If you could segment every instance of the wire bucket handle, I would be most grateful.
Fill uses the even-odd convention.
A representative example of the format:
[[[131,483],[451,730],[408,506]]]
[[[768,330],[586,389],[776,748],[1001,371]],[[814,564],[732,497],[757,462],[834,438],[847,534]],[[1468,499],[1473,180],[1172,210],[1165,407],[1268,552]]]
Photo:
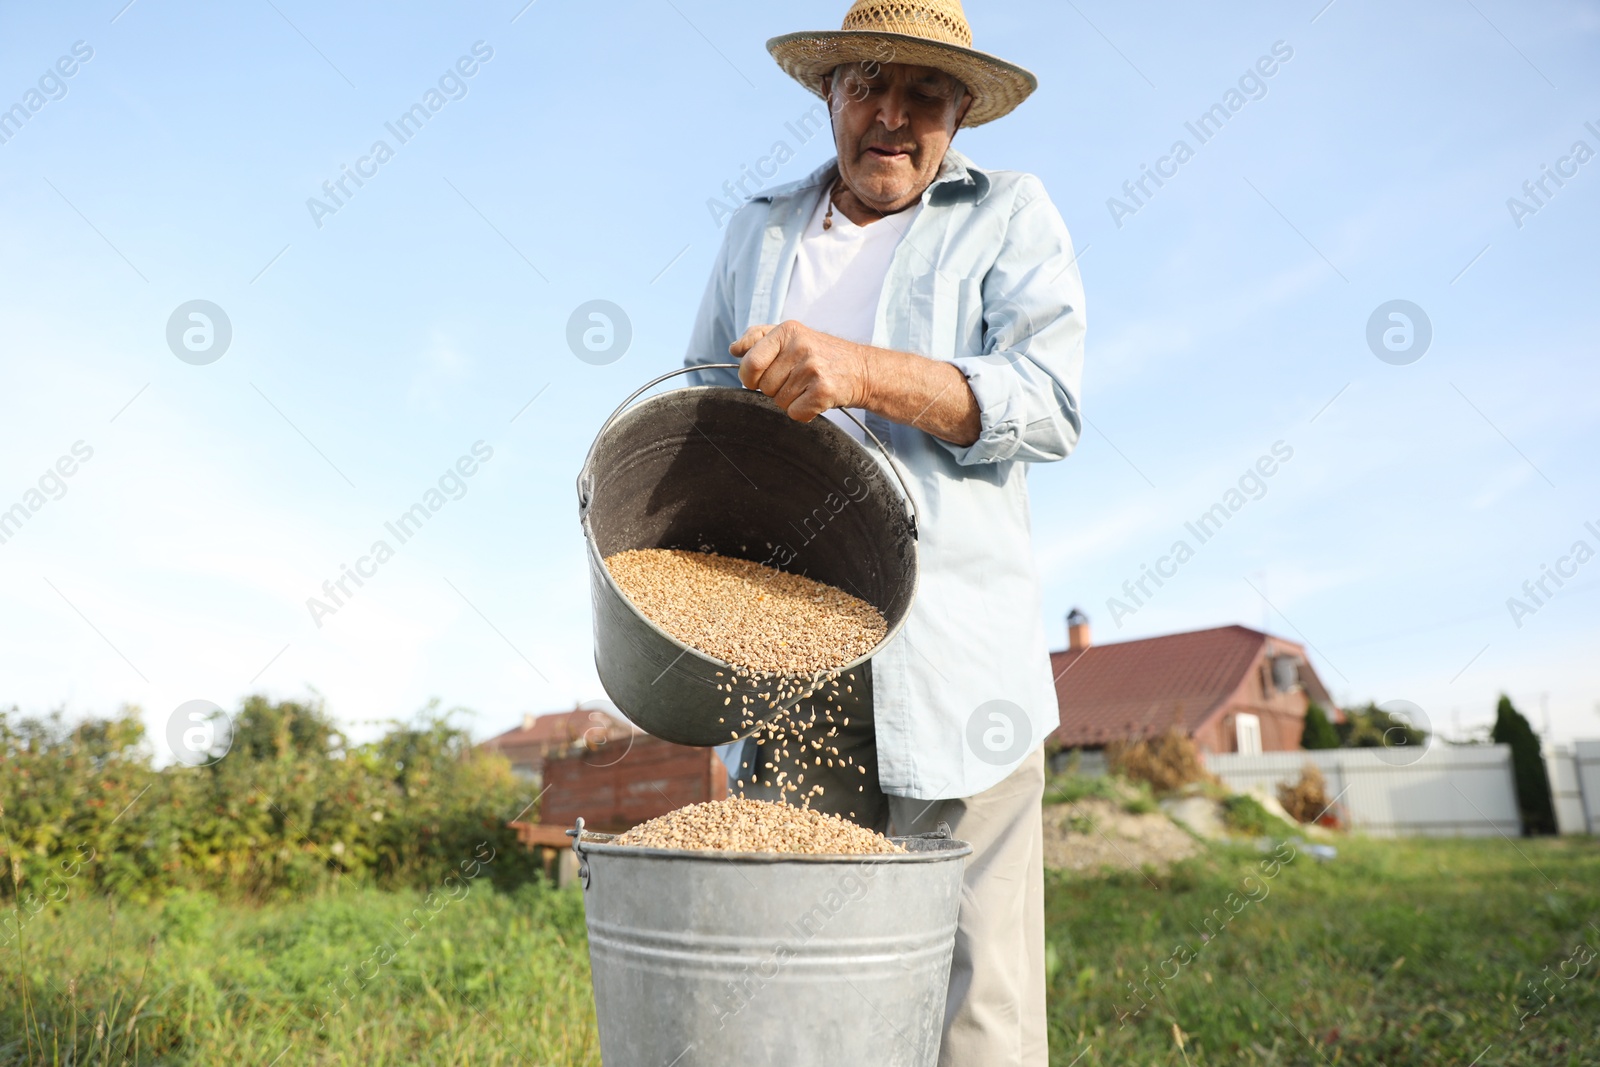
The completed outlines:
[[[622,413],[648,390],[674,377],[697,371],[721,369],[739,369],[740,363],[713,363],[680,368],[662,375],[644,384],[622,401],[601,426],[587,453],[576,484],[581,512],[588,509],[592,487],[591,466],[595,451],[606,432]],[[915,540],[918,535],[918,517],[914,499],[895,459],[875,433],[847,409],[836,409],[856,424],[878,449],[898,484],[905,501],[911,536]]]

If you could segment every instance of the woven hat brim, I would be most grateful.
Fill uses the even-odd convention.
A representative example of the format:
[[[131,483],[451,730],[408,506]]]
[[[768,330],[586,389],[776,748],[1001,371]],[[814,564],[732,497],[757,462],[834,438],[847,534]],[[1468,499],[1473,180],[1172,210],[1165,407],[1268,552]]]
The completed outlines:
[[[936,68],[962,81],[974,100],[962,125],[973,128],[1009,114],[1037,88],[1037,78],[1030,71],[984,52],[904,34],[876,31],[816,31],[786,34],[767,41],[767,49],[782,69],[814,94],[826,98],[818,79],[842,64],[860,62],[898,63]]]

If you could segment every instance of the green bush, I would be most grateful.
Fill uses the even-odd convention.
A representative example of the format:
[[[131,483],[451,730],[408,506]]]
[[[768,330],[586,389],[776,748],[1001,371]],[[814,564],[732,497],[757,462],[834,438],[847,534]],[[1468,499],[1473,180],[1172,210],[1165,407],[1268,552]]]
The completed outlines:
[[[473,859],[479,847],[500,857],[488,869],[495,884],[512,885],[530,877],[535,865],[505,824],[533,799],[502,757],[474,752],[467,734],[433,703],[408,722],[394,722],[383,736],[367,744],[351,745],[317,701],[276,703],[252,695],[233,717],[233,747],[211,766],[154,768],[138,710],[125,707],[116,716],[68,725],[59,713],[36,719],[0,709],[0,875],[0,896],[19,898],[28,916],[83,886],[142,900],[178,887],[259,897],[299,894],[346,879],[388,887],[426,887]]]
[[[1232,830],[1255,837],[1268,836],[1287,837],[1296,831],[1280,818],[1266,809],[1255,797],[1248,794],[1235,794],[1227,797],[1222,801],[1224,822]]]
[[[1425,747],[1429,736],[1427,732],[1409,723],[1369,701],[1366,705],[1344,708],[1345,721],[1334,727],[1341,746],[1351,748],[1416,746],[1420,748]]]

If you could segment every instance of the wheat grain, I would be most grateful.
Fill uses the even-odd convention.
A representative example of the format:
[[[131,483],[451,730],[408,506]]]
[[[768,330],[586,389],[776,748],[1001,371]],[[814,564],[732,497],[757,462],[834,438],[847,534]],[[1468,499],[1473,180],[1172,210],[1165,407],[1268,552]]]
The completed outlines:
[[[904,853],[905,849],[884,836],[836,816],[786,804],[734,797],[723,800],[690,805],[638,825],[614,840],[619,845],[672,849],[840,855]]]
[[[669,549],[644,549],[619,552],[605,559],[607,569],[629,600],[648,618],[678,640],[745,671],[795,675],[835,670],[873,651],[888,630],[881,612],[860,598],[807,577],[783,572],[756,562],[706,553]]]

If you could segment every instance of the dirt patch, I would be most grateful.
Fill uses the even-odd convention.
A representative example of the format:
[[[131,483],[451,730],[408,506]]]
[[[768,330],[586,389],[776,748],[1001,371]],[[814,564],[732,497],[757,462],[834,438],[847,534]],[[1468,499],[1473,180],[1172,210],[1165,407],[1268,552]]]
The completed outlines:
[[[1203,846],[1163,813],[1136,814],[1125,811],[1122,804],[1102,798],[1090,797],[1071,803],[1048,804],[1043,808],[1044,864],[1048,868],[1093,874],[1105,868],[1139,870],[1148,865],[1161,870],[1200,851]]]

